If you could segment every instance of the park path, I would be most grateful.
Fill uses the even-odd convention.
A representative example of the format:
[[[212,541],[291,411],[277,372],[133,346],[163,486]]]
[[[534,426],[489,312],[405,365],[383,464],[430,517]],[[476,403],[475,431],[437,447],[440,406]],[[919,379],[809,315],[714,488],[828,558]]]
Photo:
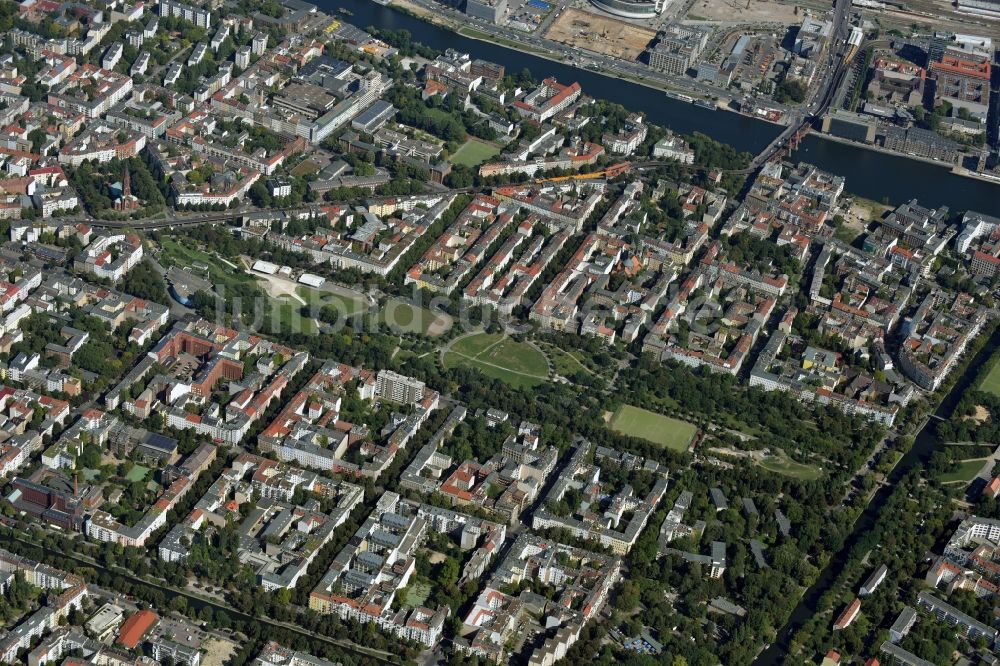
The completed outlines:
[[[527,339],[525,343],[539,353],[546,360],[546,378],[550,380],[555,380],[556,376],[554,363],[548,354],[533,341]]]
[[[546,360],[548,369],[546,375],[537,375],[516,370],[487,361],[479,358],[510,337],[504,334],[497,340],[484,349],[475,356],[470,356],[452,348],[455,343],[462,339],[484,333],[483,329],[479,329],[454,338],[440,349],[440,359],[443,366],[445,355],[449,352],[480,365],[488,366],[501,371],[520,376],[545,381],[549,380],[551,373],[551,362],[547,354],[529,342],[533,348],[540,352]]]

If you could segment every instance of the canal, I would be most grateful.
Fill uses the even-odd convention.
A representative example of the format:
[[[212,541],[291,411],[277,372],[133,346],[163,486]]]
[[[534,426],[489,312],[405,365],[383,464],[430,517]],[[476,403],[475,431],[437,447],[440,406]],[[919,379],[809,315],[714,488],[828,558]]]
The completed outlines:
[[[46,556],[39,561],[51,561],[55,558],[63,558],[84,566],[126,579],[130,582],[160,591],[164,595],[165,607],[176,597],[184,597],[187,606],[199,612],[206,607],[216,616],[223,612],[231,618],[246,623],[243,630],[253,622],[294,633],[308,640],[317,640],[347,651],[365,656],[379,663],[392,664],[402,663],[402,659],[387,651],[355,643],[350,640],[316,633],[293,622],[282,622],[263,615],[252,615],[238,610],[224,603],[147,578],[140,577],[118,566],[105,566],[88,557],[75,552],[65,552],[35,543],[24,537],[5,533],[0,536],[0,546],[19,552],[12,542],[40,550]],[[130,603],[144,604],[143,600],[132,597],[120,591],[105,588],[102,592],[122,595]]]
[[[891,495],[896,484],[915,467],[926,465],[938,444],[935,428],[937,420],[930,417],[917,435],[913,445],[888,475],[887,483],[880,487],[858,519],[840,551],[833,556],[816,581],[805,593],[784,627],[780,630],[774,643],[758,657],[755,663],[760,666],[776,666],[784,661],[792,637],[815,613],[819,599],[830,589],[842,569],[859,538],[873,529],[882,507]],[[942,419],[948,418],[964,392],[976,378],[982,366],[1000,346],[1000,327],[994,331],[986,345],[978,352],[954,386],[938,405],[934,415]]]
[[[650,121],[681,133],[700,132],[742,150],[757,153],[780,133],[781,127],[730,112],[706,110],[668,97],[662,92],[637,84],[536,56],[499,45],[468,38],[369,0],[311,0],[323,10],[336,16],[340,7],[353,13],[343,19],[361,28],[373,25],[386,29],[407,29],[415,40],[438,49],[454,48],[503,65],[512,73],[528,68],[537,79],[552,75],[562,81],[578,81],[586,94],[621,104],[631,110],[643,112]],[[810,135],[793,157],[846,177],[848,191],[867,198],[897,204],[918,197],[923,204],[933,206],[947,205],[953,210],[971,209],[993,214],[999,210],[1000,186],[952,174],[947,168],[851,146]]]
[[[545,59],[499,45],[470,39],[369,0],[313,0],[322,9],[332,14],[342,7],[354,13],[347,20],[362,28],[372,25],[387,29],[407,29],[415,40],[437,49],[454,48],[504,65],[512,73],[528,68],[536,79],[551,75],[563,81],[579,81],[586,94],[618,103],[631,110],[643,112],[650,121],[683,133],[700,132],[743,151],[758,153],[782,130],[777,126],[729,112],[706,110],[665,96],[662,92],[638,84]],[[896,204],[918,198],[923,205],[996,214],[1000,209],[1000,186],[955,175],[944,167],[843,144],[812,133],[793,156],[846,178],[847,191],[873,200]],[[786,655],[790,638],[811,617],[821,596],[830,588],[859,538],[874,527],[881,508],[899,481],[913,468],[926,464],[937,445],[933,418],[920,430],[913,445],[888,476],[888,483],[877,491],[839,551],[805,594],[774,642],[755,662],[764,666],[780,664]],[[1000,346],[1000,328],[968,366],[961,378],[939,405],[935,414],[946,419],[980,367]]]

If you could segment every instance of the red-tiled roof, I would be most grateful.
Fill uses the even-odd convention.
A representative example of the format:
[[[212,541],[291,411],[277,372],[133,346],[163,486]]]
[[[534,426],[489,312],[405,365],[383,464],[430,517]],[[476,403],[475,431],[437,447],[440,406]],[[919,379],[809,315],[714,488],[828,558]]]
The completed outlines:
[[[157,614],[148,610],[141,610],[128,618],[121,627],[119,634],[119,642],[129,649],[135,649],[144,635],[149,631],[159,618]]]

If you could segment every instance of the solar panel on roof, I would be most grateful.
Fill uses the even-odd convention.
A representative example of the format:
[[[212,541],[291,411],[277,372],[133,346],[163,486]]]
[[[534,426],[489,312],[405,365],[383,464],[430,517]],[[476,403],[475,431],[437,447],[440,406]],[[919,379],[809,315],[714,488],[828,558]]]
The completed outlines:
[[[149,433],[145,439],[144,444],[151,447],[165,451],[171,451],[175,449],[178,443],[177,440],[157,433]]]

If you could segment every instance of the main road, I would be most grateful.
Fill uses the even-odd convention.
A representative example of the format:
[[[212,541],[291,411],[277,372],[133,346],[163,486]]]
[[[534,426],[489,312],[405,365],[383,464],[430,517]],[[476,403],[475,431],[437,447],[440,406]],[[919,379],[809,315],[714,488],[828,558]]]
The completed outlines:
[[[790,143],[797,143],[798,139],[809,131],[810,127],[827,112],[835,95],[836,90],[840,86],[847,71],[848,58],[854,55],[848,44],[847,40],[850,30],[848,10],[851,6],[851,0],[836,0],[833,19],[833,30],[829,43],[829,53],[823,75],[811,97],[804,106],[790,112],[790,116],[794,119],[783,132],[755,157],[751,165],[755,170],[774,157],[783,155],[788,149]]]
[[[67,224],[83,223],[98,229],[147,231],[197,226],[206,224],[239,220],[246,215],[257,213],[273,213],[289,211],[315,210],[320,204],[315,203],[289,207],[279,207],[260,209],[247,206],[218,212],[186,214],[175,213],[171,216],[150,218],[137,220],[103,220],[87,216],[58,218],[59,222]],[[690,170],[701,170],[706,168],[701,165],[681,165],[675,161],[652,159],[641,159],[622,163],[630,168],[641,170],[671,165]],[[461,188],[443,189],[439,191],[442,196],[460,194],[474,194],[502,186],[504,184],[496,184]],[[725,174],[748,175],[758,168],[760,164],[751,164],[748,168],[728,170],[723,170]],[[369,197],[367,201],[382,202],[398,199],[398,197]],[[546,179],[538,179],[536,183],[546,182]],[[583,178],[586,174],[581,174],[576,178]]]

